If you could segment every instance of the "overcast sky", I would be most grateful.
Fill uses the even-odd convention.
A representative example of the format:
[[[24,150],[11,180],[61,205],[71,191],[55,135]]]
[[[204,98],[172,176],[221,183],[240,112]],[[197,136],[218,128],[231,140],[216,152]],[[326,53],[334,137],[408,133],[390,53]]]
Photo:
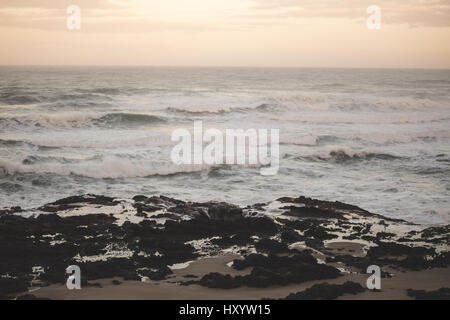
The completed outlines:
[[[2,42],[0,65],[150,65],[239,66],[355,67],[450,68],[450,0],[27,0],[0,0],[0,38]],[[69,5],[78,5],[81,9],[81,30],[69,30],[66,23],[68,16],[66,10]],[[381,30],[369,30],[365,24],[369,15],[366,10],[371,4],[381,7]]]

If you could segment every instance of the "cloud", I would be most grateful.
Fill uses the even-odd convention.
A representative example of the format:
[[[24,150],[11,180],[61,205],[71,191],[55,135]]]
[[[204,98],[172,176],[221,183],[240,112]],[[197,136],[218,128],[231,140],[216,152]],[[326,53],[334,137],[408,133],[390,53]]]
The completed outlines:
[[[49,0],[32,1],[20,0],[2,0],[0,4],[0,26],[18,28],[30,28],[51,31],[60,31],[66,28],[66,22],[68,15],[66,11],[69,5],[75,4],[81,8],[83,25],[87,26],[89,25],[98,30],[102,28],[101,25],[106,30],[110,28],[109,22],[114,21],[115,25],[130,21],[134,21],[139,23],[139,17],[133,10],[130,0],[79,0],[73,1],[63,0],[59,1]]]
[[[371,5],[376,5],[380,7],[382,12],[382,22],[389,24],[406,24],[410,26],[437,27],[450,27],[450,1],[446,0],[252,0],[254,9],[246,18],[272,20],[286,19],[329,18],[344,18],[358,20],[366,18],[366,8]]]
[[[66,0],[57,0],[59,1],[51,0],[2,0],[0,4],[0,8],[37,8],[50,9],[65,8],[70,5],[75,4],[83,8],[103,8],[122,7],[131,5],[131,1],[127,0],[74,0],[70,1]]]
[[[450,27],[450,0],[444,0],[259,0],[243,0],[239,5],[229,0],[227,10],[222,10],[218,1],[206,0],[211,7],[217,6],[216,11],[222,11],[219,19],[212,19],[207,12],[202,12],[195,0],[162,0],[158,1],[124,0],[56,0],[0,0],[0,26],[20,28],[26,28],[61,31],[65,26],[67,16],[66,9],[68,5],[77,4],[82,10],[82,32],[147,32],[161,30],[175,30],[194,31],[223,29],[258,28],[264,26],[285,25],[317,18],[348,19],[346,20],[362,21],[367,18],[366,10],[369,5],[376,4],[382,9],[382,24],[404,24],[414,27]],[[158,16],[158,10],[164,4],[174,16]]]

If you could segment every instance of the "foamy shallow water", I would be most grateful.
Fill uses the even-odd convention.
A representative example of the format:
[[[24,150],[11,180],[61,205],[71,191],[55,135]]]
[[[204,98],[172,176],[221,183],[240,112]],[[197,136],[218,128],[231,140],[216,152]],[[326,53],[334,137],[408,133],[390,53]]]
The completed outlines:
[[[450,193],[450,71],[408,70],[285,69],[189,68],[12,68],[1,67],[0,73],[0,206],[35,207],[69,195],[92,193],[128,198],[138,194],[163,194],[187,200],[222,200],[242,205],[270,201],[278,197],[303,195],[326,200],[338,200],[357,205],[374,212],[419,223],[450,223],[449,199]],[[170,162],[171,132],[176,128],[193,129],[193,120],[202,120],[205,128],[231,129],[264,128],[280,128],[281,160],[278,176],[262,177],[258,168],[231,166],[176,166]]]

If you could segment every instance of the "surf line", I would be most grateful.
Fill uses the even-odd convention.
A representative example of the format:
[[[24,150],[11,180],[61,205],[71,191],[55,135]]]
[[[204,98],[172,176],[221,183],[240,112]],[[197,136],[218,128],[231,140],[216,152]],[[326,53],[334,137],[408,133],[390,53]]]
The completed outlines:
[[[202,121],[194,121],[193,138],[190,131],[186,129],[177,129],[172,132],[171,139],[172,142],[178,142],[173,148],[171,152],[171,159],[174,164],[179,165],[199,165],[203,164],[212,165],[220,165],[224,164],[231,165],[261,165],[260,174],[266,176],[278,174],[280,160],[279,149],[279,129],[270,129],[270,142],[269,140],[269,129],[225,129],[225,136],[222,131],[217,129],[208,129],[203,132],[203,125]]]

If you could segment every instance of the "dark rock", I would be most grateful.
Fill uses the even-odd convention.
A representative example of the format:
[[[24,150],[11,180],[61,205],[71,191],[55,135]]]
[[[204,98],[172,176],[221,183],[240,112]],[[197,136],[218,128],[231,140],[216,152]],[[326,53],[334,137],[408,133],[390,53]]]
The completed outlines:
[[[206,212],[206,208],[192,206],[191,204],[182,203],[168,209],[169,212],[174,213],[181,215],[186,215],[191,217],[195,219],[209,219],[209,217]]]
[[[241,246],[249,245],[254,243],[254,241],[250,236],[249,234],[238,234],[234,235],[228,236],[223,236],[217,239],[212,239],[211,242],[212,243],[221,247]]]
[[[289,252],[290,250],[288,247],[288,245],[275,240],[265,238],[260,240],[255,244],[255,248],[259,250],[260,251],[264,251],[272,253],[280,253]]]
[[[289,209],[289,211],[286,211],[283,215],[296,217],[307,218],[305,217],[314,218],[323,218],[330,219],[328,218],[341,219],[345,219],[345,218],[341,213],[327,209],[323,209],[314,207],[307,207],[287,206],[289,207],[284,207],[281,209]]]
[[[184,283],[185,285],[192,284],[198,284],[202,286],[210,288],[231,289],[239,287],[241,284],[236,279],[229,275],[224,275],[217,273],[209,273],[201,278],[201,280],[197,281],[193,281],[190,283]]]
[[[404,255],[411,256],[424,256],[434,254],[436,250],[432,249],[423,247],[411,247],[400,244],[398,244],[391,242],[388,243],[384,242],[378,242],[378,246],[372,247],[368,250],[367,255],[371,258],[379,258],[387,256],[400,256]]]
[[[306,237],[302,236],[294,230],[293,229],[289,229],[284,231],[281,233],[281,240],[286,243],[292,243],[296,242],[303,241],[306,239],[304,238]]]
[[[287,197],[276,199],[279,201],[285,203],[292,203],[303,204],[307,207],[315,207],[334,211],[338,210],[355,211],[365,213],[369,213],[369,212],[359,207],[352,205],[347,204],[337,201],[333,202],[313,199],[302,196],[296,198],[291,198]]]
[[[0,300],[3,300],[10,299],[14,298],[14,294],[18,294],[22,292],[26,292],[28,289],[29,282],[30,278],[28,281],[24,279],[20,280],[8,278],[0,278]]]
[[[330,233],[324,228],[318,225],[316,225],[311,227],[307,230],[304,233],[305,236],[318,240],[325,240],[337,238],[338,237],[334,234]]]
[[[4,209],[0,210],[0,215],[4,215],[18,213],[23,212],[22,208],[17,206],[18,207],[12,207],[8,209]]]
[[[417,290],[409,289],[407,291],[407,295],[416,299],[417,300],[450,300],[450,288],[441,288],[441,289],[434,291]]]
[[[56,201],[50,204],[54,205],[58,205],[79,204],[79,203],[90,204],[108,206],[115,206],[120,203],[114,199],[116,198],[98,195],[86,195],[82,196],[75,196],[69,197]]]
[[[285,285],[314,280],[331,279],[340,276],[340,272],[336,268],[316,263],[318,262],[308,253],[300,253],[293,256],[285,256],[279,257],[274,255],[264,256],[265,255],[252,254],[248,256],[243,260],[234,260],[233,267],[238,270],[242,270],[251,267],[253,268],[249,275],[232,277],[228,275],[221,275],[216,273],[208,274],[198,281],[192,281],[185,284],[198,284],[212,288],[219,288],[228,289],[242,286],[257,287],[268,287],[274,285]]]
[[[31,294],[25,294],[20,296],[19,297],[18,295],[17,300],[50,300],[52,299],[46,298],[39,298]]]
[[[153,219],[158,219],[162,218],[175,220],[179,220],[180,218],[180,216],[175,214],[167,213],[163,213],[165,214],[160,214],[152,216]]]
[[[358,283],[348,281],[341,285],[324,283],[325,284],[317,284],[303,291],[291,294],[284,299],[288,300],[333,300],[345,294],[352,294],[354,295],[365,291],[366,289]]]
[[[277,226],[270,218],[244,218],[235,221],[213,220],[206,219],[183,221],[179,222],[168,220],[165,224],[165,229],[166,233],[188,240],[205,238],[218,236],[220,237],[224,236],[237,235],[242,238],[248,238],[254,235],[267,236],[272,236],[276,234],[278,230]]]
[[[161,195],[160,198],[163,201],[177,205],[185,204],[186,202],[184,201],[172,198]]]
[[[384,239],[388,238],[387,239],[391,238],[395,236],[395,234],[391,233],[382,232],[378,232],[376,235],[376,239]]]
[[[216,220],[235,221],[243,218],[243,210],[240,208],[236,206],[230,205],[225,203],[222,203],[209,207],[208,212],[209,219]]]
[[[145,196],[141,195],[137,195],[132,198],[135,202],[146,202],[149,198]]]
[[[145,216],[144,212],[151,213],[162,209],[161,207],[157,206],[140,203],[136,203],[132,206],[137,209],[137,214],[143,215]]]
[[[322,249],[324,246],[324,244],[322,240],[318,239],[308,239],[304,241],[307,246],[317,250],[322,250]]]
[[[43,206],[38,209],[45,212],[57,212],[72,209],[84,204],[89,204],[107,206],[115,206],[120,203],[113,198],[104,196],[96,195],[85,195],[81,196],[73,196],[58,200],[52,203]]]
[[[162,266],[164,267],[160,267],[158,271],[140,270],[139,273],[143,276],[145,276],[152,280],[157,281],[158,281],[166,279],[167,276],[173,273],[167,266]]]
[[[375,237],[371,235],[373,220],[356,221],[339,218],[344,212],[349,211],[364,218],[376,216],[359,208],[337,202],[328,202],[301,197],[285,199],[287,203],[304,204],[306,218],[274,218],[265,216],[258,208],[264,209],[265,204],[246,208],[245,215],[241,208],[230,204],[215,202],[193,203],[162,196],[158,197],[135,196],[134,203],[139,215],[146,216],[148,212],[164,209],[156,218],[167,218],[164,225],[147,218],[139,223],[126,222],[119,227],[114,216],[105,214],[91,214],[79,216],[62,217],[57,214],[43,214],[35,218],[26,218],[8,213],[22,209],[12,208],[0,216],[0,299],[10,299],[27,291],[33,278],[33,287],[65,282],[67,278],[66,267],[75,264],[82,268],[83,285],[89,285],[89,281],[107,278],[121,278],[125,280],[140,280],[143,276],[157,281],[169,278],[172,272],[168,266],[197,259],[201,255],[207,254],[212,256],[232,246],[238,246],[243,259],[234,261],[233,267],[240,270],[248,269],[249,274],[235,277],[214,273],[187,283],[194,283],[217,288],[230,288],[243,286],[262,287],[336,278],[341,273],[332,266],[318,263],[312,255],[312,248],[327,253],[326,263],[342,262],[345,266],[359,268],[364,275],[369,265],[388,266],[402,270],[420,270],[430,268],[444,268],[449,266],[450,256],[448,252],[436,253],[433,248],[448,243],[448,226],[431,227],[398,235],[399,240],[391,233],[379,231]],[[336,238],[335,233],[349,233],[348,239],[367,239],[372,245],[365,257],[356,257],[327,251],[323,244],[325,240]],[[87,204],[110,206],[120,204],[114,198],[88,195],[65,198],[42,207],[47,211],[55,213],[66,208],[81,207]],[[198,252],[189,242],[209,238],[211,239],[202,252]],[[290,250],[288,244],[303,241],[308,248],[302,251]],[[82,263],[83,259],[108,253],[104,260]],[[132,252],[128,258],[115,257],[114,252]],[[41,266],[45,273],[31,273],[34,266]],[[409,245],[416,240],[427,245]],[[187,214],[191,219],[180,219]],[[288,207],[295,212],[298,207]],[[249,210],[255,213],[249,216]]]

